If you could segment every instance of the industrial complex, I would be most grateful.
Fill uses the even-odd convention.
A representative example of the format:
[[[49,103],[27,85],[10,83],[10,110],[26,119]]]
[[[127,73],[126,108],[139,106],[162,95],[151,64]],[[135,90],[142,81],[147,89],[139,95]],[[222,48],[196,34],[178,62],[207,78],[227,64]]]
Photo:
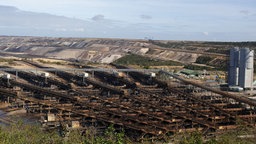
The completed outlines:
[[[241,124],[251,127],[256,127],[256,101],[248,98],[249,96],[242,93],[249,90],[253,90],[253,72],[254,51],[247,48],[232,48],[230,52],[228,70],[228,87],[232,91],[224,90],[220,87],[221,84],[214,81],[212,85],[206,79],[208,73],[205,69],[202,74],[189,70],[182,70],[175,72],[169,69],[159,68],[150,68],[144,69],[115,64],[114,63],[95,66],[87,64],[72,62],[62,64],[34,58],[15,58],[15,65],[0,65],[1,74],[0,85],[1,102],[9,104],[9,109],[25,109],[27,113],[36,115],[40,117],[38,120],[44,129],[57,129],[64,126],[66,131],[73,129],[77,129],[82,132],[91,127],[95,128],[99,134],[110,125],[114,125],[115,130],[120,130],[124,129],[127,135],[137,140],[149,139],[162,139],[167,135],[173,135],[178,133],[187,132],[199,131],[206,137],[221,134],[228,130],[236,129]],[[235,91],[243,91],[240,93],[233,92]]]
[[[2,96],[2,101],[7,101],[19,107],[24,107],[28,113],[38,113],[42,115],[41,122],[44,128],[53,128],[64,124],[72,128],[86,129],[87,127],[94,126],[100,130],[112,123],[118,128],[125,128],[127,132],[131,132],[141,139],[145,134],[151,137],[155,137],[160,138],[165,135],[185,131],[191,131],[200,130],[207,134],[210,134],[236,128],[236,123],[239,117],[245,124],[254,126],[256,117],[255,110],[256,102],[231,94],[190,81],[166,71],[158,70],[153,70],[142,71],[118,66],[114,69],[97,69],[93,68],[79,69],[59,69],[43,67],[36,63],[32,62],[26,61],[34,69],[11,69],[7,67],[2,67],[1,70],[6,72],[1,81],[1,87],[0,92]],[[161,77],[173,77],[170,79],[160,80],[155,77],[155,73]],[[117,72],[123,74],[114,74],[113,71]],[[28,72],[33,70],[34,73]]]
[[[228,77],[228,82],[229,86],[238,86],[244,89],[253,89],[253,76],[254,70],[253,66],[254,56],[254,51],[249,49],[250,48],[240,48],[242,49],[236,48],[232,48],[230,51],[230,63]]]

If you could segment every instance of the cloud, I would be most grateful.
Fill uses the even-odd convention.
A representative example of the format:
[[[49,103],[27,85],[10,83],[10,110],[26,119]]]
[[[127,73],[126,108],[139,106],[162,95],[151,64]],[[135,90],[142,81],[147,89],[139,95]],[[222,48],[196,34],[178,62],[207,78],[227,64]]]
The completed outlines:
[[[203,32],[204,35],[207,36],[209,35],[209,32]]]
[[[86,30],[83,28],[76,28],[74,29],[73,30],[73,31],[78,32],[84,32]]]
[[[55,31],[66,32],[68,30],[65,28],[56,28]]]
[[[142,19],[149,20],[147,19],[152,19],[152,17],[148,15],[140,15],[140,18]]]
[[[97,15],[91,18],[91,19],[95,21],[101,21],[105,19],[105,16],[103,15]]]
[[[247,10],[241,10],[240,13],[246,15],[248,15],[250,12]]]
[[[83,28],[72,28],[74,29],[66,28],[56,28],[55,31],[62,32],[71,32],[69,31],[76,32],[83,32],[86,30]]]

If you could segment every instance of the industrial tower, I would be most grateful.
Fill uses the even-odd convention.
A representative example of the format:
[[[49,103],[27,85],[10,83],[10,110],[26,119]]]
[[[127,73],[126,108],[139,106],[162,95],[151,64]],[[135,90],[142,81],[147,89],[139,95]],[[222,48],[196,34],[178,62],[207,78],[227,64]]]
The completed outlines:
[[[240,49],[236,47],[230,50],[230,63],[228,75],[228,82],[229,86],[237,86],[241,87],[245,89],[252,89],[253,87],[253,73],[254,51],[249,49],[250,48],[242,48]]]

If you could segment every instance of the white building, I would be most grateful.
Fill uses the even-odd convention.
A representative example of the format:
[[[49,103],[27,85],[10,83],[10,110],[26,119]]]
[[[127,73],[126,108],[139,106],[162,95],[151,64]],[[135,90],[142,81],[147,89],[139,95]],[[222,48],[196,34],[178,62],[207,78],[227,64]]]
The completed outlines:
[[[253,74],[254,70],[253,69],[254,55],[254,51],[249,49],[250,48],[240,48],[242,49],[236,48],[232,48],[230,51],[230,62],[228,78],[228,82],[229,86],[237,86],[248,89],[249,88],[253,88]]]
[[[230,63],[228,76],[228,80],[229,86],[237,86],[238,84],[239,67],[239,48],[235,47],[237,48],[232,48],[230,51]]]
[[[239,77],[238,84],[240,87],[247,88],[252,88],[253,86],[253,72],[254,72],[253,68],[254,56],[254,52],[253,50],[249,50],[249,48],[244,48],[240,50],[240,54],[239,71]]]

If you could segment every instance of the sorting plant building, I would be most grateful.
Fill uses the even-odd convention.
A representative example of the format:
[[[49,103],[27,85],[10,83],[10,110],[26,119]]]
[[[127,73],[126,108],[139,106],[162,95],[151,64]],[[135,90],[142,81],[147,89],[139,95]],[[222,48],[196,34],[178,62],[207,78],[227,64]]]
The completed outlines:
[[[124,130],[126,135],[138,141],[146,139],[163,139],[167,136],[185,132],[201,131],[205,136],[209,136],[221,134],[227,130],[236,129],[240,124],[256,127],[256,102],[245,97],[238,96],[232,93],[224,92],[218,89],[209,87],[196,81],[192,81],[164,70],[154,69],[132,69],[128,67],[119,65],[111,64],[111,69],[101,68],[73,63],[72,68],[58,69],[54,67],[49,67],[33,61],[22,60],[23,63],[31,67],[31,69],[16,69],[6,66],[0,66],[0,70],[4,75],[0,76],[0,101],[9,103],[11,108],[18,108],[25,109],[27,113],[34,114],[41,117],[39,121],[43,129],[59,129],[68,133],[71,129],[76,129],[83,133],[92,128],[100,135],[112,124],[117,131]]]
[[[236,47],[230,50],[230,62],[228,76],[228,82],[229,86],[238,86],[245,89],[252,89],[253,87],[253,65],[254,55],[254,51],[249,49],[250,48],[242,48],[240,49]]]

